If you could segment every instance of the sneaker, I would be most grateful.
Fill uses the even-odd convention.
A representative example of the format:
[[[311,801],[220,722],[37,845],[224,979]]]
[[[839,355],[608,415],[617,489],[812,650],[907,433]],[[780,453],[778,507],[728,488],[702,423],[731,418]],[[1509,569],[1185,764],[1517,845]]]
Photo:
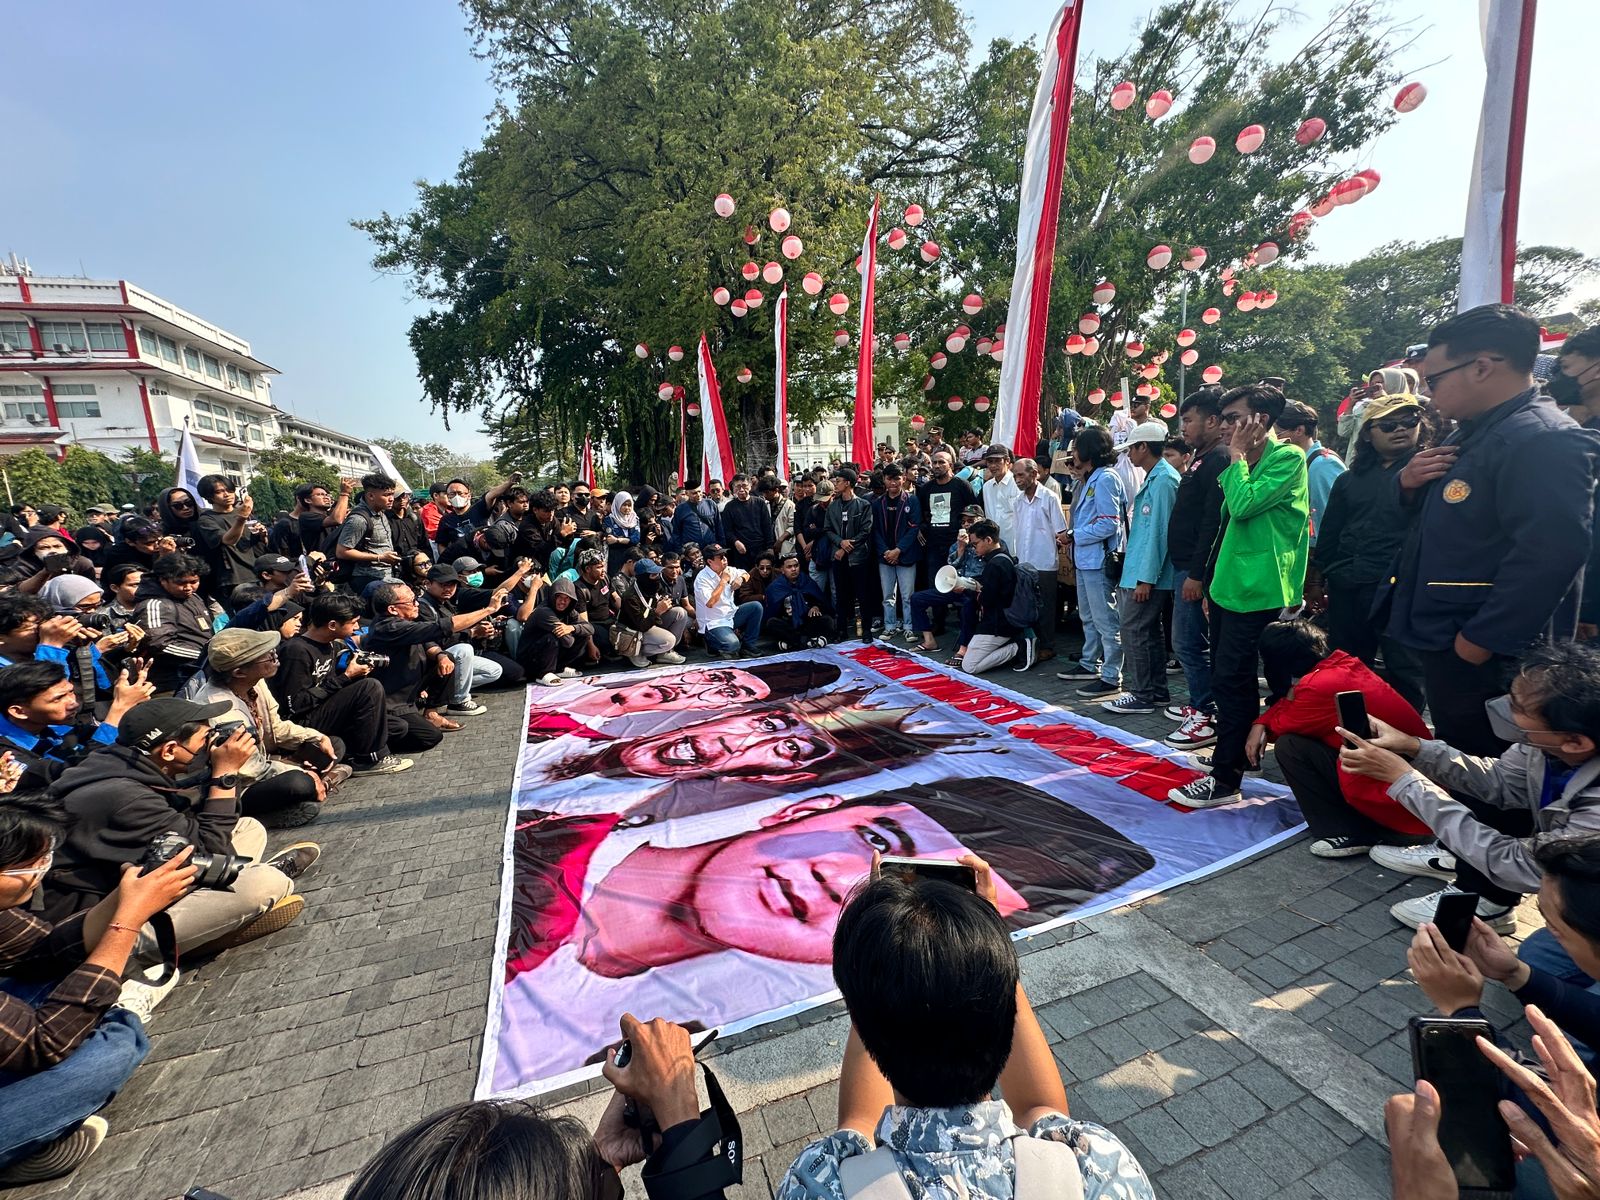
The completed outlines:
[[[474,716],[486,714],[488,710],[485,706],[469,698],[466,702],[458,703],[452,703],[447,706],[447,711],[452,714]]]
[[[1424,844],[1400,846],[1384,845],[1374,846],[1369,853],[1370,859],[1376,864],[1401,873],[1453,882],[1457,866],[1455,857],[1436,841]]]
[[[1311,854],[1321,858],[1335,859],[1361,856],[1372,850],[1375,844],[1356,837],[1346,836],[1338,836],[1314,840],[1309,848]]]
[[[1036,640],[1031,638],[1026,638],[1022,640],[1021,653],[1021,662],[1011,668],[1014,672],[1025,672],[1032,668],[1035,662],[1036,648]]]
[[[1193,809],[1203,809],[1219,807],[1242,800],[1242,793],[1236,788],[1228,792],[1219,792],[1212,776],[1203,776],[1187,785],[1168,792],[1168,801]]]
[[[1167,675],[1173,675],[1181,673],[1183,668],[1179,660],[1175,657],[1168,659],[1165,669]]]
[[[368,764],[356,764],[355,771],[362,775],[382,775],[395,774],[411,769],[414,765],[414,760],[387,753],[378,761]],[[553,680],[550,686],[559,685],[562,681],[549,674],[540,679],[541,684]]]
[[[1176,748],[1189,749],[1197,749],[1213,745],[1217,739],[1212,717],[1194,710],[1191,716],[1175,732],[1164,739],[1165,743]]]
[[[325,790],[329,793],[333,792],[353,775],[353,769],[351,765],[342,762],[334,764],[321,774]]]
[[[872,621],[869,627],[868,634],[869,638],[876,638],[882,636],[885,631],[882,621]]]
[[[83,1164],[99,1147],[108,1133],[108,1123],[101,1116],[90,1116],[74,1129],[60,1136],[36,1153],[0,1169],[0,1186],[14,1186],[54,1179],[70,1174]]]
[[[674,666],[683,664],[687,661],[686,657],[674,651],[668,651],[656,656],[653,661],[659,665],[672,665]]]
[[[537,678],[536,682],[542,686],[551,687],[556,687],[561,686],[566,682],[560,676],[554,673],[547,673]]]
[[[1096,677],[1093,681],[1078,689],[1076,694],[1082,697],[1106,697],[1116,695],[1123,691],[1122,687],[1118,684],[1109,683]]]
[[[1093,681],[1099,679],[1099,671],[1080,666],[1065,672],[1057,672],[1057,678],[1064,681],[1075,682]]]
[[[806,643],[808,648],[817,649],[823,649],[828,645],[827,638],[819,636],[811,639]]]
[[[1162,710],[1162,715],[1168,719],[1183,724],[1200,711],[1187,704],[1175,704],[1167,704]]]
[[[236,947],[278,931],[285,927],[300,915],[304,907],[304,898],[297,894],[290,894],[277,901],[269,908],[249,923],[212,943],[210,947],[218,950]]]
[[[569,666],[562,669],[559,673],[560,678],[569,680],[581,677],[581,672],[576,669]]]
[[[276,830],[297,828],[315,821],[320,814],[322,806],[321,801],[312,800],[283,807],[262,815],[260,819],[265,828]]]
[[[904,632],[906,640],[909,646],[916,647],[920,645],[922,636],[921,634],[908,628]]]
[[[1390,907],[1391,915],[1402,924],[1414,929],[1423,923],[1434,921],[1440,898],[1448,894],[1459,894],[1460,890],[1452,886],[1429,894],[1401,901]],[[1496,905],[1480,898],[1475,914],[1501,936],[1515,934],[1517,924],[1514,910],[1511,906]]]
[[[292,880],[300,878],[320,858],[320,847],[314,842],[298,842],[282,849],[264,861],[264,865],[277,869]]]
[[[649,659],[642,654],[629,657],[627,660],[635,669],[648,669],[651,664]]]
[[[1155,706],[1141,701],[1131,694],[1125,694],[1114,700],[1108,700],[1102,703],[1100,707],[1105,711],[1113,714],[1127,716],[1152,714],[1155,710]]]
[[[165,964],[159,964],[146,970],[141,977],[130,978],[124,982],[116,1004],[139,1017],[142,1023],[148,1024],[154,1009],[172,990],[178,982],[179,972],[173,967],[166,982],[158,984],[152,982],[167,970]]]

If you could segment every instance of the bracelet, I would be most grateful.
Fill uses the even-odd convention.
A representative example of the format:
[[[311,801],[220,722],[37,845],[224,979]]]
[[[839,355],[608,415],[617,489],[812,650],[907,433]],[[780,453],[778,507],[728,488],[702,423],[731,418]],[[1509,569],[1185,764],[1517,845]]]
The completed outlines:
[[[135,927],[112,922],[107,924],[107,930],[119,930],[139,935],[143,930],[139,927]]]

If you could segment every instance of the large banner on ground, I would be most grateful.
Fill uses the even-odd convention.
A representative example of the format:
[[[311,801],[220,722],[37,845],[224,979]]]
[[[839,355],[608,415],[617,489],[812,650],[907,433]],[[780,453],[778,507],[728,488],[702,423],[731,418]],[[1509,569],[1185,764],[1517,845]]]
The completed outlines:
[[[1167,803],[1167,792],[1199,774],[1166,747],[878,644],[584,679],[558,689],[534,688],[507,827],[496,962],[477,1097],[536,1095],[593,1074],[623,1011],[731,1033],[832,1000],[830,941],[842,902],[869,870],[872,852],[936,858],[976,852],[995,868],[1004,914],[1021,939],[1213,872],[1298,831],[1301,815],[1285,788],[1249,778],[1241,803],[1194,812]]]

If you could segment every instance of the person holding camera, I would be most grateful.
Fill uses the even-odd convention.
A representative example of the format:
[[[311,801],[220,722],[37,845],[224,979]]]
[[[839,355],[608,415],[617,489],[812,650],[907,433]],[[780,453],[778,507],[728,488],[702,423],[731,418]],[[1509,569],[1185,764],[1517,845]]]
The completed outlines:
[[[485,709],[471,700],[472,689],[499,684],[509,688],[525,683],[524,669],[513,659],[489,649],[501,630],[495,619],[503,615],[497,608],[491,614],[442,643],[456,666],[452,678],[457,681],[457,692],[463,680],[468,685],[464,708],[457,710],[453,701],[451,710],[480,716]],[[438,621],[446,617],[453,618],[463,609],[478,609],[492,604],[494,592],[467,585],[457,568],[447,563],[428,569],[422,589],[416,593],[419,618],[424,621]],[[523,559],[499,586],[501,594],[508,594],[519,585],[532,562]]]
[[[220,604],[224,604],[235,586],[254,580],[254,560],[266,550],[266,527],[253,517],[254,499],[248,492],[239,495],[228,476],[210,474],[199,478],[196,490],[209,507],[198,514],[194,522],[195,549],[210,569],[203,584],[207,594]]]
[[[17,789],[24,792],[43,791],[66,769],[92,751],[114,743],[119,723],[129,709],[150,698],[153,692],[140,663],[132,664],[137,670],[121,673],[104,720],[97,723],[92,708],[83,707],[73,683],[56,662],[34,661],[0,668],[0,749],[9,751],[23,773]]]
[[[240,771],[257,754],[257,741],[242,726],[220,738],[209,723],[231,711],[229,703],[203,705],[168,697],[139,703],[121,721],[116,742],[63,772],[50,793],[63,803],[72,824],[56,850],[55,868],[44,885],[44,915],[55,922],[94,906],[115,890],[126,864],[159,861],[189,845],[195,848],[192,863],[200,869],[196,889],[178,900],[167,912],[177,953],[187,954],[204,947],[213,951],[241,944],[283,928],[301,913],[304,899],[293,893],[294,883],[318,858],[321,850],[311,842],[295,843],[264,860],[268,834],[260,822],[240,813]],[[140,932],[135,954],[144,964],[158,962],[163,954],[157,930],[147,923]]]
[[[64,532],[39,524],[28,530],[22,539],[23,552],[6,568],[8,577],[4,582],[13,584],[24,594],[36,594],[51,580],[66,574],[75,574],[91,580],[95,578],[95,568],[92,562],[76,552],[70,539]]]
[[[839,1082],[839,1130],[805,1148],[774,1190],[775,1200],[852,1200],[861,1196],[974,1195],[998,1200],[1034,1194],[1079,1194],[1086,1200],[1153,1200],[1154,1192],[1139,1163],[1114,1134],[1098,1125],[1070,1118],[1060,1072],[1022,986],[1016,950],[1001,914],[990,866],[970,853],[959,861],[974,873],[970,888],[942,879],[877,873],[856,890],[840,914],[833,941],[833,973],[852,1021]]]
[[[200,593],[205,564],[199,559],[181,552],[162,556],[142,583],[138,594],[140,623],[146,634],[143,650],[152,657],[151,680],[158,692],[173,693],[198,669],[215,628],[211,605]]]
[[[66,664],[72,646],[83,638],[84,628],[74,615],[56,615],[47,603],[38,596],[13,592],[0,592],[0,667],[34,660]]]
[[[373,677],[374,656],[350,649],[360,626],[361,604],[355,597],[339,592],[318,593],[307,610],[301,633],[280,643],[278,672],[266,682],[281,706],[299,723],[341,740],[346,748],[346,760],[357,774],[392,775],[412,768],[414,761],[391,752],[396,747],[412,752],[434,748],[443,736],[417,712],[414,723],[388,707],[383,684]]]
[[[258,557],[254,562],[255,582],[242,584],[235,588],[230,599],[232,614],[227,627],[260,630],[272,627],[276,616],[287,604],[304,604],[314,591],[314,583],[299,567],[298,563],[281,555],[272,554]]]
[[[206,670],[188,683],[179,698],[203,704],[226,703],[231,708],[210,723],[219,730],[245,729],[257,743],[255,754],[240,767],[240,810],[248,816],[259,817],[267,828],[290,828],[314,821],[330,791],[350,776],[351,768],[343,764],[344,744],[323,731],[285,719],[266,682],[279,671],[279,633],[231,628],[218,632],[209,646]]]
[[[64,834],[67,818],[58,802],[43,795],[9,796],[0,805],[0,1188],[47,1180],[71,1173],[96,1150],[108,1131],[106,1120],[93,1115],[117,1093],[149,1052],[143,1024],[176,979],[160,987],[122,979],[142,927],[183,895],[198,875],[186,849],[146,874],[124,864],[111,891],[92,908],[53,924],[26,910],[52,865],[53,850]],[[0,759],[0,791],[9,791],[17,778],[6,759]]]
[[[688,625],[688,614],[680,607],[676,607],[660,586],[661,567],[636,546],[627,550],[620,571],[611,579],[611,589],[618,602],[617,622],[612,632],[613,645],[636,668],[646,668],[653,662],[659,665],[679,665],[687,661],[676,649],[682,644]]]
[[[422,619],[417,595],[408,585],[384,582],[373,591],[370,602],[374,617],[363,644],[366,650],[386,657],[388,661],[373,672],[384,686],[391,707],[398,711],[415,710],[423,694],[424,679],[428,678],[428,708],[441,707],[434,699],[436,693],[449,692],[449,708],[452,713],[476,715],[488,711],[471,699],[472,673],[467,671],[461,680],[452,679],[459,667],[446,648],[454,642],[456,634],[474,627],[500,611],[506,592],[496,589],[486,607],[431,620]],[[454,722],[444,718],[435,727],[450,732],[461,727]]]

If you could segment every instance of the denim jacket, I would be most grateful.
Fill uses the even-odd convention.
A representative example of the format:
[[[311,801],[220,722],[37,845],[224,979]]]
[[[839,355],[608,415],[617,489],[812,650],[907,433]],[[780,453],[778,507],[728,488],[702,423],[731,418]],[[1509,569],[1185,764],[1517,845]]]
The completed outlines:
[[[1102,467],[1095,470],[1075,492],[1072,503],[1074,558],[1075,566],[1081,570],[1103,570],[1106,553],[1123,547],[1127,529],[1127,501],[1121,480],[1110,467]]]

